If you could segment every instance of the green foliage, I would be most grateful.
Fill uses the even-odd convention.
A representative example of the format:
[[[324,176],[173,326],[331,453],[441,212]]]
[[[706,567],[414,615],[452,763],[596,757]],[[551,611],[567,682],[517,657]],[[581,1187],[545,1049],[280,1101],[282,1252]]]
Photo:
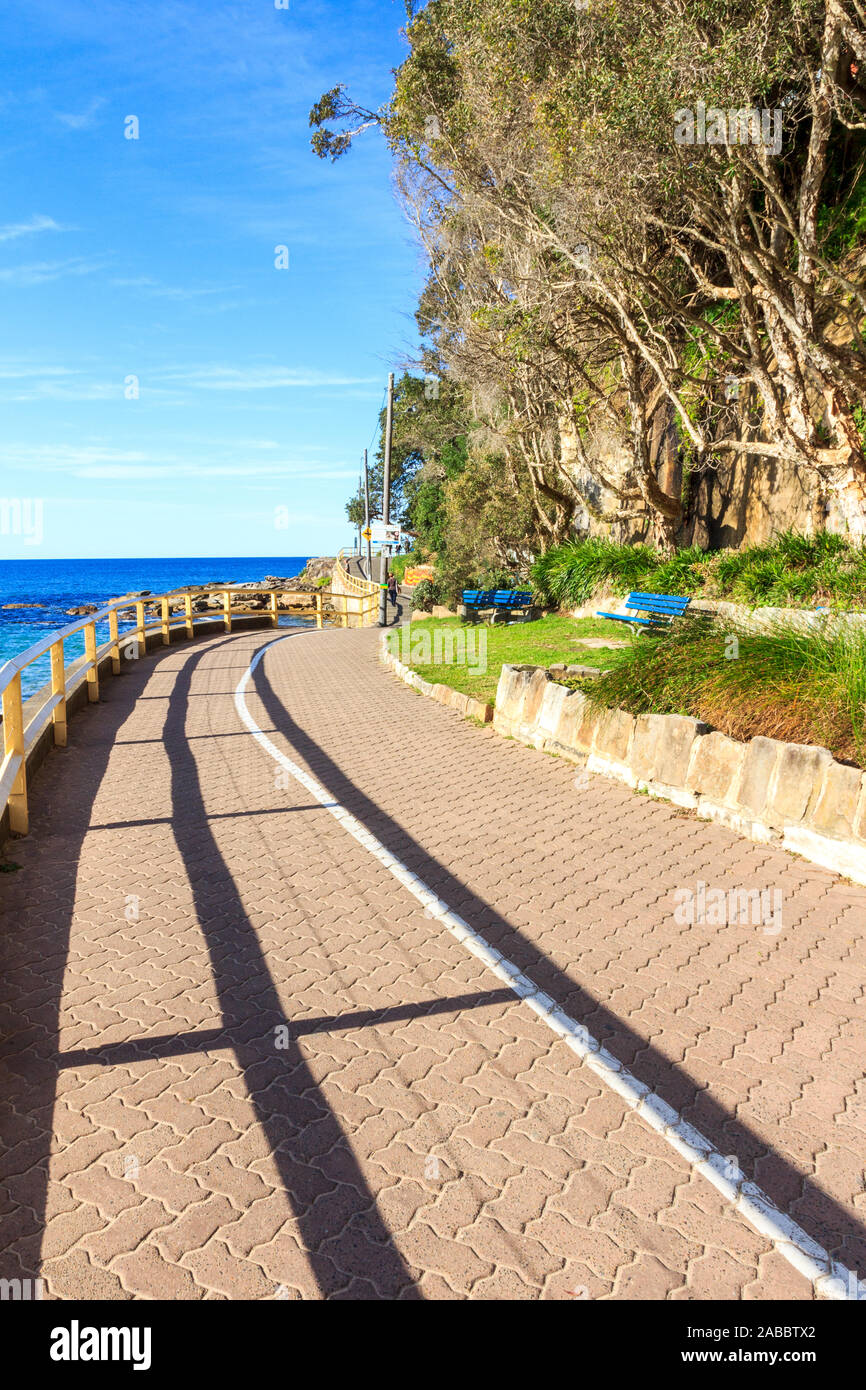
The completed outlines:
[[[740,602],[773,606],[796,606],[820,603],[839,608],[847,608],[866,605],[866,551],[862,545],[854,545],[841,536],[830,533],[818,533],[809,537],[787,532],[769,545],[724,553],[714,562],[715,576],[720,594]]]
[[[440,552],[444,547],[445,539],[445,488],[441,481],[426,478],[420,480],[411,493],[409,505],[409,513],[413,530],[427,550],[436,553]]]
[[[540,595],[555,606],[578,606],[604,590],[623,595],[636,587],[649,592],[728,599],[746,604],[787,607],[824,605],[840,609],[866,607],[866,548],[834,533],[817,533],[808,537],[788,531],[768,545],[712,554],[696,548],[682,549],[667,559],[649,546],[621,546],[600,538],[565,543],[537,559],[531,573]]]
[[[862,243],[866,221],[861,83],[850,82],[850,55],[864,36],[863,10],[846,2],[843,52],[832,49],[826,0],[577,0],[407,0],[406,50],[386,106],[371,112],[350,99],[342,85],[327,91],[310,113],[314,149],[322,158],[338,158],[366,128],[378,128],[397,160],[398,185],[432,262],[416,317],[424,340],[421,365],[440,386],[432,400],[423,376],[404,375],[395,402],[393,511],[439,559],[441,584],[450,592],[491,565],[516,563],[569,530],[579,487],[592,503],[607,486],[596,423],[647,444],[675,392],[683,488],[666,502],[639,476],[639,491],[660,535],[674,536],[679,512],[690,511],[694,483],[724,447],[734,448],[771,398],[789,425],[800,407],[790,383],[803,380],[815,398],[839,400],[841,425],[797,442],[804,466],[817,467],[814,444],[839,445],[847,438],[847,411],[863,393],[866,340],[842,351],[829,329],[849,307],[852,334],[862,336],[855,296],[822,268],[816,286],[802,286],[799,235],[820,200],[819,236],[825,255],[842,256]],[[538,582],[562,601],[583,599],[602,581],[711,591],[715,573],[699,554],[663,563],[646,548],[625,558],[603,548],[541,566]],[[738,595],[766,601],[805,601],[827,589],[852,602],[861,580],[856,567],[827,556],[803,567],[771,547],[731,576]],[[683,114],[701,104],[728,112],[764,108],[783,116],[780,147],[761,155],[719,135],[684,146]],[[805,300],[817,308],[807,332],[788,335],[795,368],[783,368],[772,328],[790,305]],[[583,475],[562,476],[555,429],[573,407]],[[474,410],[503,454],[498,491],[482,484]],[[749,409],[730,409],[721,387],[731,366],[750,387]],[[828,106],[815,79],[818,70],[838,85]],[[381,506],[381,449],[375,465],[373,513]],[[652,467],[643,448],[633,449],[639,474]],[[527,474],[536,488],[527,509]],[[862,263],[845,273],[862,280]],[[856,419],[866,443],[866,417]]]
[[[389,564],[390,572],[396,576],[398,583],[402,583],[407,568],[415,566],[422,563],[421,558],[417,551],[414,549],[407,553],[395,555],[390,560]]]
[[[828,747],[839,758],[863,763],[866,755],[866,632],[843,628],[824,619],[803,632],[778,623],[766,631],[751,632],[706,613],[680,619],[666,634],[640,636],[599,680],[581,685],[588,698],[598,706],[626,708],[632,712],[678,713],[701,718],[735,738],[747,739],[759,734],[784,740]]]
[[[838,260],[866,242],[866,177],[861,173],[856,182],[842,199],[824,204],[819,211],[818,228],[819,237],[823,240],[823,252],[828,259]]]
[[[346,515],[351,524],[356,527],[363,525],[366,517],[365,505],[363,493],[360,489],[359,492],[348,500],[345,505]]]
[[[531,576],[537,590],[545,600],[556,606],[579,605],[588,602],[595,593],[605,588],[625,592],[645,583],[658,562],[651,548],[644,546],[621,546],[603,538],[592,538],[582,541],[570,541],[545,553],[537,559],[532,567]]]
[[[679,550],[670,558],[662,560],[647,579],[646,592],[675,594],[681,596],[690,596],[702,587],[708,553],[696,547]]]
[[[577,620],[551,615],[531,622],[496,625],[482,629],[486,645],[486,661],[424,663],[416,657],[410,660],[426,680],[444,684],[479,699],[493,702],[503,663],[541,665],[578,663],[603,667],[617,654],[609,649],[593,650],[580,647],[579,640],[586,637],[623,639],[618,625],[594,619]],[[425,619],[421,627],[424,632],[451,631],[459,643],[461,622],[459,618],[441,619]],[[466,631],[463,637],[469,651],[479,653],[479,647],[469,647],[483,634]]]
[[[436,579],[439,601],[453,607],[464,588],[491,587],[496,576],[508,576],[509,587],[526,574],[529,562],[518,559],[535,551],[535,518],[528,481],[525,477],[515,476],[509,485],[503,458],[498,454],[477,449],[469,452],[463,468],[443,483],[442,543],[437,549]]]
[[[441,487],[443,479],[457,475],[464,465],[467,453],[467,410],[461,391],[448,380],[405,373],[395,382],[390,481],[390,512],[392,521],[399,522],[418,535],[428,549],[436,551],[442,543],[444,497]],[[384,405],[380,412],[379,446],[369,464],[370,484],[370,514],[373,519],[382,516],[384,481],[384,446],[386,411]],[[346,504],[346,513],[355,526],[364,519],[363,491],[359,489]]]
[[[420,611],[430,612],[433,606],[438,600],[436,590],[432,581],[428,579],[423,579],[412,589],[412,606]]]

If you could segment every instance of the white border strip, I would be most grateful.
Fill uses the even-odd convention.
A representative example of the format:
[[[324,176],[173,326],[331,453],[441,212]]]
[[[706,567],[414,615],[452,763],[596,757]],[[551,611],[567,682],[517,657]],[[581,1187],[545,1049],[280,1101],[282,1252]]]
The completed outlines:
[[[261,747],[305,788],[359,844],[368,850],[420,903],[428,915],[438,921],[537,1014],[595,1074],[699,1172],[812,1284],[818,1296],[834,1300],[866,1301],[866,1283],[834,1259],[795,1222],[779,1210],[760,1188],[747,1181],[737,1165],[717,1151],[711,1143],[660,1097],[639,1080],[586,1030],[557,1006],[555,1001],[488,943],[324,789],[322,785],[281,752],[262,731],[247,709],[245,692],[250,679],[270,648],[288,638],[283,636],[259,649],[237,686],[234,701],[239,718]]]

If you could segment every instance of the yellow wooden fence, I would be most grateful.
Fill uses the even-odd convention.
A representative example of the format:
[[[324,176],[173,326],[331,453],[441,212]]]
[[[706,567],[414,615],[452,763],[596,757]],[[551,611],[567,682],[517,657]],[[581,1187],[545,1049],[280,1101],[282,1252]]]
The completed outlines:
[[[246,586],[152,595],[142,598],[117,598],[89,616],[55,631],[0,666],[3,726],[3,753],[0,765],[0,816],[8,805],[10,831],[23,835],[28,832],[27,758],[50,721],[55,746],[65,746],[67,739],[67,701],[85,683],[89,702],[99,700],[100,667],[110,656],[112,674],[120,674],[122,649],[130,655],[142,655],[147,651],[148,635],[158,635],[163,646],[170,643],[172,629],[184,628],[187,639],[193,637],[197,618],[202,621],[222,620],[225,632],[231,632],[233,618],[245,616],[270,617],[272,627],[279,626],[279,599],[315,599],[316,627],[322,628],[326,620],[323,599],[331,593],[326,588],[312,595],[298,591]],[[51,680],[25,702],[22,697],[21,672],[46,653],[50,653]],[[67,661],[63,643],[83,631],[85,655]],[[233,604],[234,597],[267,594],[269,604],[264,608],[251,608]],[[222,606],[195,613],[193,603],[219,593]],[[109,640],[98,645],[96,626],[108,620]],[[134,626],[121,633],[119,625],[121,614],[134,613]],[[369,596],[358,596],[355,601],[362,619],[369,607]],[[348,626],[349,611],[332,615],[337,625]],[[159,615],[152,619],[147,611],[157,609]]]
[[[358,618],[357,626],[365,627],[375,625],[379,618],[380,585],[376,582],[351,574],[348,569],[345,551],[341,549],[336,559],[335,583],[339,578],[340,590],[332,590],[332,601],[336,604],[342,603],[346,605],[345,611],[347,619],[351,615]]]

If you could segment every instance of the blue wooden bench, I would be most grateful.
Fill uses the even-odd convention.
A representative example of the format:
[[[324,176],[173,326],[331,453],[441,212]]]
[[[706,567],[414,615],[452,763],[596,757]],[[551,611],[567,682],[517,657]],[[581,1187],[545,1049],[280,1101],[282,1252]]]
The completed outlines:
[[[468,610],[475,610],[476,612],[483,608],[489,608],[493,606],[494,595],[493,591],[469,590],[464,590],[462,594],[462,604]]]
[[[526,621],[531,615],[533,605],[533,594],[529,591],[513,591],[501,590],[495,592],[493,596],[493,621],[499,614],[508,615],[518,611]]]
[[[598,617],[625,623],[630,626],[636,634],[650,630],[663,630],[671,626],[675,619],[683,616],[691,602],[690,598],[670,595],[645,593],[633,591],[625,601],[625,608],[634,611],[635,616],[597,612]],[[647,616],[636,616],[641,613]]]
[[[532,616],[533,608],[533,594],[529,591],[500,590],[496,591],[463,590],[461,607],[466,618],[476,619],[483,610],[488,610],[491,622],[506,619],[514,612],[519,612],[525,620]]]

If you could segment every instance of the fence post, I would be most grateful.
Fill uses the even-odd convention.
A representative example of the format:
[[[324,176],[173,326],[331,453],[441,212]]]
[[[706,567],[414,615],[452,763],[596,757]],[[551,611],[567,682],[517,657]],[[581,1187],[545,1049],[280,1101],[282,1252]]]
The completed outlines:
[[[315,598],[316,598],[316,623],[317,629],[322,629],[323,625],[323,596],[321,591],[317,591]]]
[[[170,627],[169,604],[168,598],[164,597],[161,600],[161,613],[162,645],[170,645]]]
[[[52,695],[61,697],[52,713],[54,746],[67,746],[67,716],[65,686],[65,670],[63,640],[51,644],[51,679]]]
[[[135,605],[137,626],[136,633],[136,638],[140,656],[146,655],[145,606],[143,602],[137,602]]]
[[[114,675],[120,674],[121,668],[121,663],[119,641],[118,613],[117,609],[111,609],[109,616],[109,628],[111,644],[111,651],[112,671]]]
[[[18,834],[27,835],[29,828],[21,682],[21,676],[19,671],[4,689],[2,699],[4,750],[5,755],[21,755],[21,764],[8,800],[10,830]]]
[[[273,628],[277,628],[279,624],[278,601],[278,592],[275,590],[270,593],[270,606],[271,624]]]
[[[87,673],[88,700],[96,703],[99,699],[99,676],[97,664],[97,648],[95,623],[90,623],[85,628],[85,652],[87,660],[92,663]]]
[[[192,639],[194,634],[194,626],[192,604],[192,595],[187,592],[184,596],[184,601],[186,628],[186,635],[188,639]]]
[[[224,627],[225,632],[230,633],[232,629],[231,626],[231,596],[230,591],[226,590],[223,593],[223,605]]]

